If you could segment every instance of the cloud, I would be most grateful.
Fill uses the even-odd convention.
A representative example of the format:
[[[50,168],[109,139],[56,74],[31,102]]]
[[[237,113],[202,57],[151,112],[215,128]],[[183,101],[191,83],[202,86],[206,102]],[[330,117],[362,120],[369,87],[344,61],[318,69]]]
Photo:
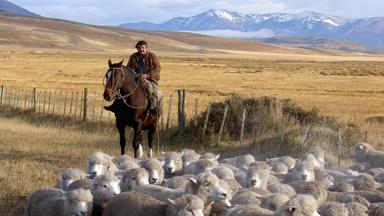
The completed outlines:
[[[231,30],[219,30],[199,31],[187,31],[185,32],[189,32],[201,34],[212,36],[218,36],[232,38],[241,38],[245,39],[256,38],[267,38],[275,36],[274,32],[270,29],[262,29],[257,31],[251,32],[243,32]]]

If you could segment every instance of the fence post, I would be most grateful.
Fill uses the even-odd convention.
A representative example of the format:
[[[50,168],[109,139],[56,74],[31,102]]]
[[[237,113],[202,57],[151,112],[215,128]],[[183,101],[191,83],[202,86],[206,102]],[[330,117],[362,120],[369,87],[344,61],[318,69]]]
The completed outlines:
[[[4,93],[4,85],[1,85],[1,90],[0,103],[1,105],[3,102],[3,101],[4,95],[3,97]]]
[[[87,105],[88,95],[88,89],[86,88],[84,88],[84,97],[83,112],[83,120],[86,120],[87,118],[87,109],[88,103]]]
[[[53,107],[52,112],[54,115],[55,111],[56,103],[55,98],[56,100],[57,93],[55,90],[54,92],[52,103],[53,101]]]
[[[211,106],[213,105],[209,104],[207,110],[207,112],[204,124],[202,135],[202,140],[204,140],[204,138],[206,131],[208,123],[210,113],[211,109]]]
[[[241,146],[243,145],[244,131],[245,124],[246,114],[246,108],[244,108],[242,115],[242,121],[241,125],[240,138],[239,145]]]
[[[365,131],[364,136],[364,142],[367,143],[368,143],[368,131]]]
[[[74,93],[72,90],[71,94],[71,98],[69,110],[69,115],[71,115],[72,111],[73,101]]]
[[[19,101],[20,91],[18,90],[16,90],[16,106],[14,107],[18,107],[19,105]]]
[[[198,117],[198,107],[199,101],[197,97],[195,100],[195,105],[194,120],[194,126],[195,134],[197,134],[197,129],[198,121],[197,123]]]
[[[170,120],[171,111],[172,105],[172,94],[170,94],[169,101],[168,111],[167,115],[166,130],[167,131],[168,131]]]
[[[18,90],[14,89],[13,92],[12,99],[13,97],[13,107],[16,107],[16,91]]]
[[[24,97],[24,107],[22,108],[26,109],[27,107],[27,96],[28,98],[27,93],[29,91],[25,90]],[[23,90],[23,92],[24,92],[24,91]]]
[[[33,110],[36,111],[36,87],[33,87],[33,93],[32,97],[33,101]]]
[[[226,118],[228,110],[229,105],[227,104],[226,104],[224,112],[223,117],[220,128],[219,133],[218,139],[218,143],[217,143],[219,146],[221,139],[221,138],[223,131]]]
[[[94,98],[93,109],[92,121],[95,121],[95,115],[96,109],[97,97],[97,93],[95,90],[94,94]]]
[[[51,102],[52,93],[53,92],[49,91],[48,102],[48,107],[47,112],[49,115],[50,110]]]
[[[182,100],[181,104],[182,108],[181,106],[182,113],[181,111],[182,123],[182,127],[183,131],[185,130],[186,122],[186,115],[185,111],[186,103],[186,92],[184,88],[182,91]]]
[[[46,90],[44,90],[44,94],[43,103],[43,109],[42,113],[44,114],[45,113],[46,99]]]
[[[99,118],[100,124],[102,122],[103,112],[104,109],[102,105],[100,113],[100,120]]]
[[[65,116],[66,112],[67,100],[67,96],[68,92],[66,90],[65,94],[64,107],[63,114],[63,118]]]
[[[80,92],[76,91],[75,103],[74,112],[74,113],[75,118],[77,113],[78,107],[78,93]]]
[[[178,124],[180,134],[181,132],[181,123],[182,125],[181,120],[181,99],[182,101],[181,96],[182,96],[181,94],[181,90],[177,90],[178,98]]]
[[[338,163],[339,167],[341,163],[341,159],[342,145],[342,130],[340,127],[338,130],[338,144],[337,142],[338,146],[337,145],[338,149],[337,147]]]

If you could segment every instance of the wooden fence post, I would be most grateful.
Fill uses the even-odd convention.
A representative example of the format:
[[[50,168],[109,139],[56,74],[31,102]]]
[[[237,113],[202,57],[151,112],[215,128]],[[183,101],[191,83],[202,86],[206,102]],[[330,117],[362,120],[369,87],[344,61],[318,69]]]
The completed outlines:
[[[195,134],[197,134],[198,117],[198,110],[199,100],[197,97],[195,100],[195,105],[194,120],[194,126]]]
[[[13,107],[16,107],[16,94],[17,90],[15,90],[17,89],[13,90],[13,97],[12,95],[13,101]]]
[[[1,90],[0,103],[1,105],[3,103],[4,93],[4,85],[1,85]]]
[[[245,122],[246,116],[246,108],[244,108],[242,115],[242,120],[240,134],[240,138],[239,145],[241,146],[243,145],[244,133]]]
[[[365,131],[364,134],[364,142],[367,143],[368,143],[368,131]]]
[[[83,112],[83,120],[86,120],[87,118],[87,109],[88,103],[87,105],[88,97],[88,89],[86,88],[84,88],[84,97]]]
[[[27,104],[28,92],[29,91],[25,90],[24,97],[24,107],[22,108],[26,109],[27,108]]]
[[[67,99],[68,93],[66,90],[65,94],[64,105],[63,115],[64,117],[66,113]]]
[[[75,103],[74,112],[74,113],[75,118],[77,113],[78,107],[78,93],[80,92],[76,91]]]
[[[182,91],[182,99],[181,106],[182,106],[181,108],[182,112],[181,111],[182,128],[184,132],[186,125],[186,115],[185,111],[186,103],[186,92],[184,88]]]
[[[7,103],[10,107],[11,103],[11,99],[12,95],[11,91],[9,91],[8,98],[8,103]]]
[[[95,115],[96,109],[97,97],[97,93],[95,90],[94,94],[94,98],[93,109],[92,121],[95,121]]]
[[[54,114],[55,113],[56,101],[57,92],[55,91],[54,90],[53,97],[53,101],[52,99],[53,106],[52,113]]]
[[[172,107],[172,94],[170,94],[169,101],[168,111],[167,115],[166,130],[167,131],[168,131],[170,120],[171,111]]]
[[[20,106],[19,105],[19,101],[20,91],[18,90],[16,90],[16,107]]]
[[[103,112],[104,109],[102,105],[100,112],[100,117],[99,121],[102,122]]]
[[[47,112],[49,115],[51,104],[52,92],[50,91],[49,90],[48,103],[48,107]]]
[[[36,87],[33,87],[33,93],[32,97],[33,101],[33,110],[36,111]]]
[[[338,162],[339,167],[341,163],[342,144],[342,130],[340,127],[338,130],[338,140],[337,144],[338,144],[337,148]]]
[[[227,114],[229,105],[227,103],[224,110],[224,112],[223,117],[220,128],[219,132],[218,141],[218,146],[220,143],[221,139],[224,127],[224,126],[226,119]]]
[[[71,98],[69,110],[69,115],[73,114],[72,113],[72,109],[73,103],[74,92],[72,90],[71,94]]]
[[[44,114],[45,113],[46,101],[46,90],[44,90],[44,94],[43,103],[43,109],[42,113]]]
[[[202,135],[202,140],[204,140],[205,135],[207,128],[209,117],[211,109],[211,106],[213,105],[209,104],[207,110],[207,112],[204,124]]]
[[[181,125],[182,127],[181,123],[182,125],[181,120],[181,99],[182,101],[181,96],[182,96],[181,94],[181,90],[177,90],[178,96],[178,124],[180,134],[181,132]]]

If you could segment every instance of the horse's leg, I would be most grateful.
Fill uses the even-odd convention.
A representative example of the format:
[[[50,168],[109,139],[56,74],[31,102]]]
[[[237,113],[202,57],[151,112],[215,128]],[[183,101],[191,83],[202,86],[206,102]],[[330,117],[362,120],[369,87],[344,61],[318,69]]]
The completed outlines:
[[[121,155],[124,155],[125,153],[126,140],[125,135],[125,125],[121,123],[116,123],[116,125],[118,129],[120,137],[120,143],[121,151]]]
[[[149,128],[148,135],[148,147],[149,145],[148,153],[148,157],[152,157],[153,156],[153,152],[152,148],[153,149],[152,145],[154,137],[154,135],[157,129],[157,124],[155,123]]]
[[[134,157],[137,158],[141,158],[143,156],[143,152],[141,143],[142,139],[142,121],[140,120],[138,120],[135,125],[134,128],[134,136],[132,144],[134,149]]]

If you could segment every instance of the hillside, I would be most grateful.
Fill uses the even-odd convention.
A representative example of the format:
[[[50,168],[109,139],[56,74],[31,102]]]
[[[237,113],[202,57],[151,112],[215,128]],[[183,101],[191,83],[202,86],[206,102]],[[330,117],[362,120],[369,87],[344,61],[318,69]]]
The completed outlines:
[[[25,16],[31,16],[38,17],[41,15],[36,14],[25,9],[8,1],[4,0],[0,0],[0,12],[5,13],[16,15]]]
[[[188,33],[153,32],[149,31],[142,31],[125,29],[117,27],[95,26],[61,20],[38,17],[28,17],[0,14],[0,46],[2,50],[44,50],[91,51],[98,51],[102,52],[109,51],[130,51],[137,40],[142,39],[150,41],[151,48],[155,50],[167,51],[196,52],[211,52],[217,50],[237,50],[282,53],[309,53],[303,49],[292,48],[267,44],[245,40],[220,38]]]

